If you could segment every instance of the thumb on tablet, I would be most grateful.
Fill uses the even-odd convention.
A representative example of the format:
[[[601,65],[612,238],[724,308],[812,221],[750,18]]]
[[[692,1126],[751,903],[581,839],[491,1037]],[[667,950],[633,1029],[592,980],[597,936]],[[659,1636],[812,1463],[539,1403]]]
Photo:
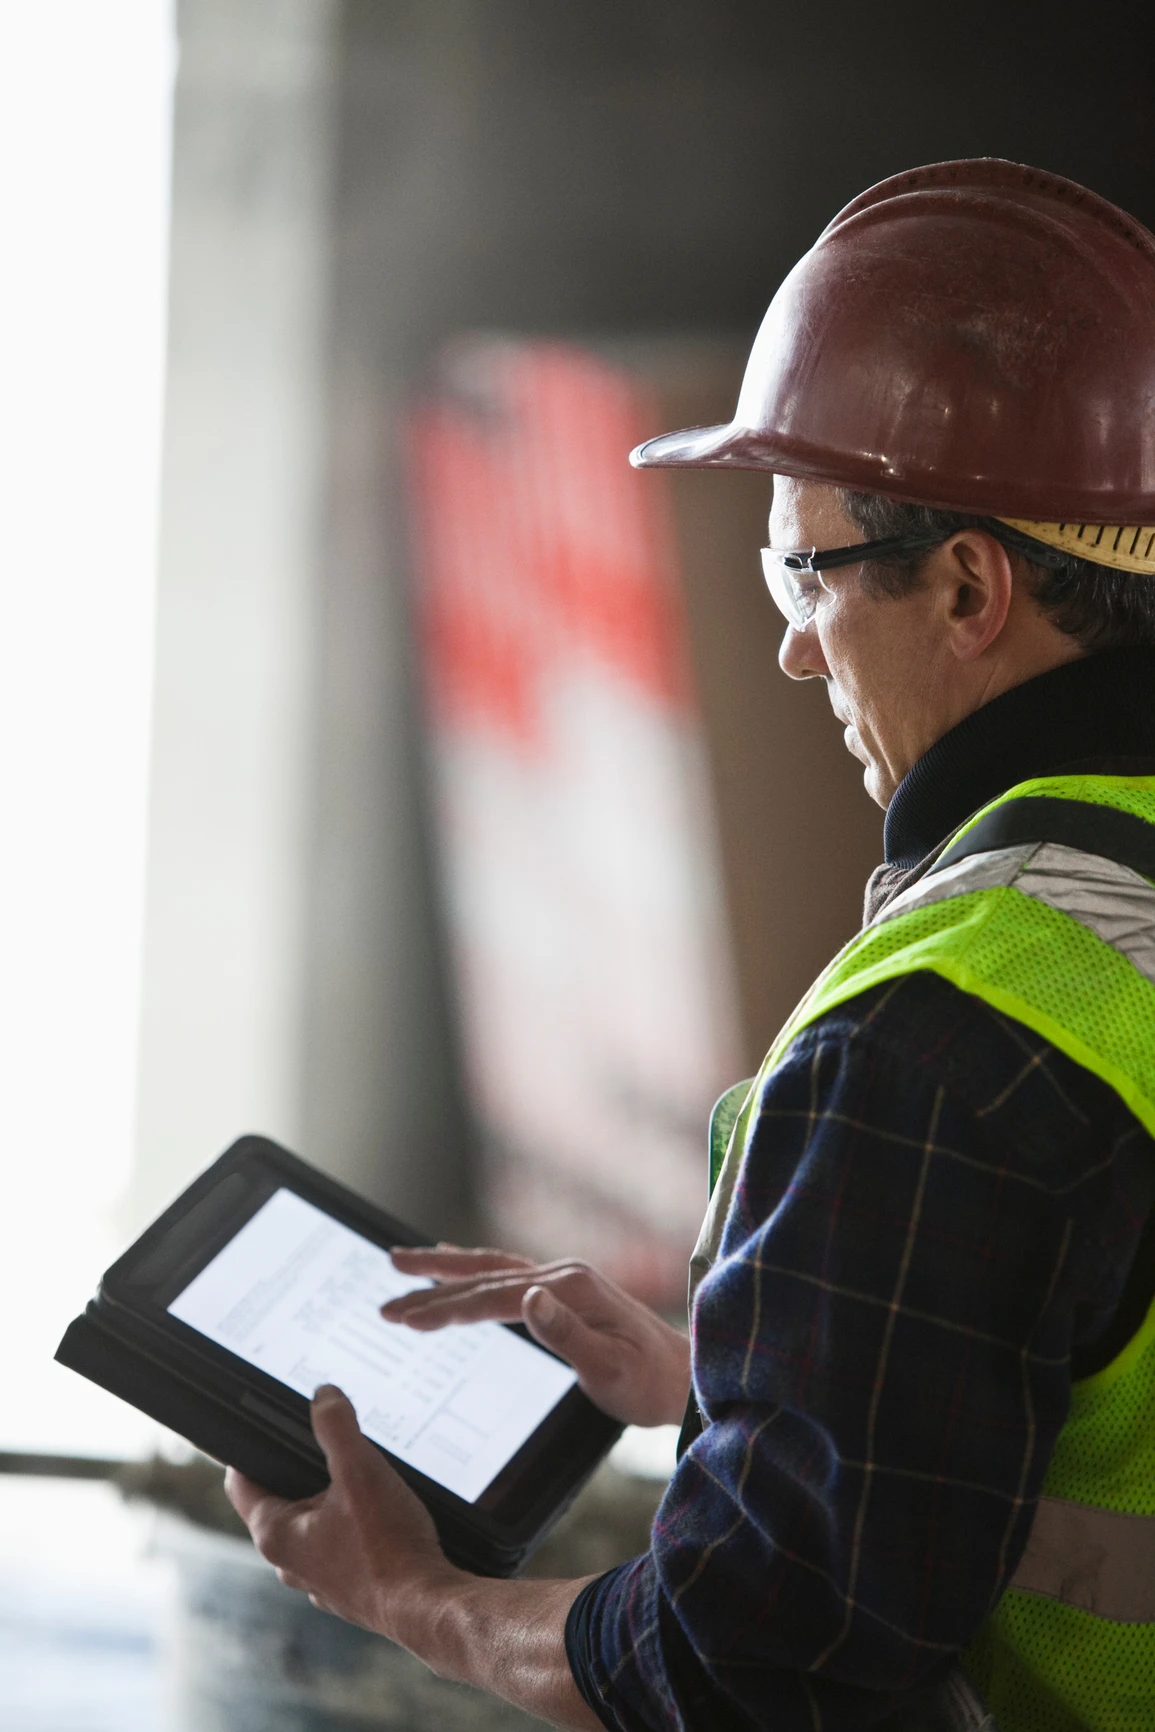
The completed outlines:
[[[311,1406],[311,1418],[314,1434],[330,1464],[361,1442],[362,1436],[354,1408],[342,1391],[333,1385],[322,1385],[316,1390]]]

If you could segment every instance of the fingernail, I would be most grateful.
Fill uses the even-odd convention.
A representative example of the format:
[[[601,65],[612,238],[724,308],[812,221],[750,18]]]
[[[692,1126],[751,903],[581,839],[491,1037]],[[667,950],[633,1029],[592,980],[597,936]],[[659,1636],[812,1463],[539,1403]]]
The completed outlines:
[[[559,1308],[557,1302],[545,1288],[537,1286],[529,1289],[526,1295],[526,1301],[532,1308],[539,1322],[545,1324],[549,1323],[557,1316]]]
[[[315,1403],[332,1400],[333,1398],[344,1399],[343,1393],[338,1387],[331,1384],[321,1384],[315,1391],[313,1399]]]

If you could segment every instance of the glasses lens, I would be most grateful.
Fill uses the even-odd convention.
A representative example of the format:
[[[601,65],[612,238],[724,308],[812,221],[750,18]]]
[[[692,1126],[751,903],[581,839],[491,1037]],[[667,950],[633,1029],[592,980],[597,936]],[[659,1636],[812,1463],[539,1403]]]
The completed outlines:
[[[789,569],[784,563],[786,559],[798,560],[800,555],[763,547],[761,551],[763,574],[773,600],[790,625],[798,631],[805,630],[815,612],[821,580],[816,572]]]

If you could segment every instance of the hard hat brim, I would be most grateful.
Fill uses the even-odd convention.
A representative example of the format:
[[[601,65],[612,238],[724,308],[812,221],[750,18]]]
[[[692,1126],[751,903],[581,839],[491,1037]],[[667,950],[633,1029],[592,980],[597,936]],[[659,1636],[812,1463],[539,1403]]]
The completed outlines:
[[[643,442],[630,453],[630,464],[636,468],[679,467],[705,468],[712,467],[772,471],[787,457],[781,442],[732,422],[708,427],[689,428],[661,435]]]
[[[807,465],[779,439],[775,439],[734,422],[675,431],[643,442],[629,454],[634,468],[684,467],[689,468],[729,468],[805,476],[816,468],[822,480],[821,465]],[[1067,554],[1122,571],[1155,576],[1155,524],[1105,525],[1020,519],[994,511],[1012,528]],[[888,492],[872,476],[867,489]],[[960,509],[945,501],[939,509]]]

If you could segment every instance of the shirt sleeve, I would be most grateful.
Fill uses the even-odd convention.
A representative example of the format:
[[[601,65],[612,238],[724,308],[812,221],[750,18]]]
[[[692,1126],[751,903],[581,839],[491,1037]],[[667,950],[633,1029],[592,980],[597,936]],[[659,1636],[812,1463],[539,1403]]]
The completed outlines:
[[[765,1727],[766,1732],[861,1732],[950,1665],[973,1638],[1013,1570],[1025,1542],[1047,1462],[1068,1408],[1072,1318],[1082,1261],[1075,1223],[1103,1211],[1108,1163],[1085,1106],[1070,1096],[1070,1075],[1046,1075],[1048,1047],[1033,1058],[1001,1027],[983,1045],[972,1004],[942,983],[933,1007],[958,1027],[910,1026],[917,990],[822,1020],[798,1040],[765,1085],[715,1267],[699,1290],[693,1323],[695,1389],[707,1426],[680,1462],[654,1524],[651,1551],[587,1589],[573,1669],[607,1726],[624,1729]]]

